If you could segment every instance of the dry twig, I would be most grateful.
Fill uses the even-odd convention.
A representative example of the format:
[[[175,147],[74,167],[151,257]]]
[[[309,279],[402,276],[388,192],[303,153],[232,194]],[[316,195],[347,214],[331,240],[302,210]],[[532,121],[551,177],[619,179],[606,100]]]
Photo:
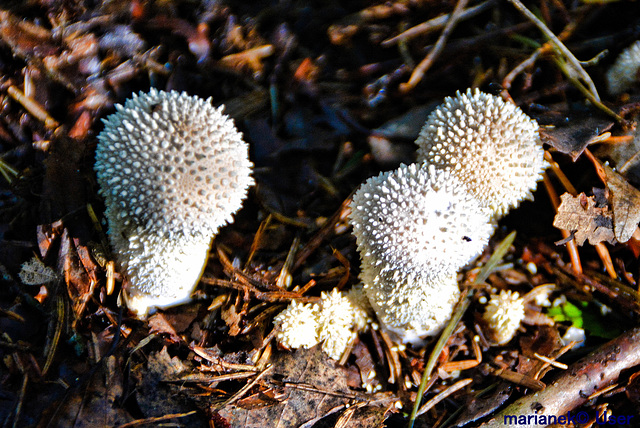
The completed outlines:
[[[418,65],[414,70],[408,82],[404,83],[399,86],[400,91],[405,93],[411,90],[419,83],[426,72],[431,66],[444,47],[453,30],[461,18],[462,13],[469,0],[458,0],[458,2],[452,13],[435,45],[423,60]]]
[[[640,361],[640,328],[635,328],[604,345],[594,352],[571,366],[557,379],[545,389],[526,396],[518,400],[504,409],[490,420],[480,427],[485,428],[502,428],[508,426],[505,422],[505,415],[530,415],[534,413],[541,415],[562,415],[584,404],[592,393],[599,390],[616,380],[622,370],[639,365]],[[533,427],[539,425],[519,425],[523,427]]]

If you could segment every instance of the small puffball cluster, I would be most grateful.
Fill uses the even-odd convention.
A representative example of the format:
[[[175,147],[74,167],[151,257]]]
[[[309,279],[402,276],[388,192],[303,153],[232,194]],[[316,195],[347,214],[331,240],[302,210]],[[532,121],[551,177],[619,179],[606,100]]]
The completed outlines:
[[[538,124],[514,104],[505,102],[499,97],[469,89],[466,93],[457,93],[456,97],[446,97],[443,104],[430,114],[416,142],[418,146],[418,161],[437,166],[438,169],[450,169],[484,205],[493,210],[497,216],[502,216],[524,199],[530,199],[545,166],[544,155],[538,132]]]
[[[98,137],[95,168],[101,194],[105,200],[110,239],[120,265],[128,277],[129,285],[123,294],[128,307],[140,316],[145,316],[150,308],[170,306],[188,300],[203,270],[212,238],[220,227],[232,220],[232,215],[240,208],[249,188],[253,183],[247,145],[229,117],[207,100],[181,93],[151,90],[147,93],[135,94],[122,105],[116,105],[117,112],[104,120],[105,127]]]
[[[496,220],[524,199],[529,198],[545,167],[544,154],[538,133],[538,125],[517,107],[489,94],[469,90],[446,99],[428,118],[417,140],[419,162],[369,179],[354,193],[350,217],[362,262],[360,277],[366,294],[383,328],[405,342],[413,342],[439,332],[449,319],[459,295],[456,277],[458,270],[478,256],[482,252],[490,237]]]
[[[319,304],[304,304],[293,301],[288,307],[274,318],[274,325],[279,329],[276,335],[277,341],[286,348],[310,348],[322,342],[322,350],[332,359],[339,360],[347,348],[356,337],[357,333],[365,329],[370,320],[366,307],[361,306],[362,299],[358,296],[359,290],[355,289],[346,294],[334,289],[328,293],[322,292]]]
[[[437,170],[433,165],[427,166],[412,164],[372,178],[363,184],[353,197],[350,217],[362,261],[361,274],[365,292],[381,323],[390,331],[408,341],[413,341],[440,329],[443,321],[447,320],[459,296],[456,275],[459,268],[475,258],[482,252],[494,228],[488,221],[490,214],[449,170]]]
[[[622,52],[606,73],[606,79],[608,90],[611,95],[618,95],[626,91],[631,88],[640,81],[640,40],[638,40]]]
[[[483,315],[483,319],[487,324],[487,329],[488,339],[492,342],[498,345],[503,345],[509,342],[515,335],[521,323],[525,316],[525,299],[520,297],[518,293],[507,290],[502,290],[498,295],[492,294]]]

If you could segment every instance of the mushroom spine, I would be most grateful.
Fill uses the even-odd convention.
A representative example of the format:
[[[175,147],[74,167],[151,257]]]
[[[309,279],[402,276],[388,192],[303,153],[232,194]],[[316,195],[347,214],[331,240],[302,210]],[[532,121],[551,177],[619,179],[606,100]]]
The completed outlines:
[[[120,265],[128,277],[129,283],[123,293],[127,307],[140,316],[145,316],[151,307],[166,307],[188,300],[203,270],[211,241],[220,227],[231,221],[234,213],[239,210],[249,188],[253,183],[247,145],[229,117],[207,100],[174,91],[168,92],[152,89],[146,93],[135,94],[122,105],[116,105],[117,112],[104,119],[105,128],[98,136],[95,169],[106,207],[105,214],[109,227],[108,234]]]

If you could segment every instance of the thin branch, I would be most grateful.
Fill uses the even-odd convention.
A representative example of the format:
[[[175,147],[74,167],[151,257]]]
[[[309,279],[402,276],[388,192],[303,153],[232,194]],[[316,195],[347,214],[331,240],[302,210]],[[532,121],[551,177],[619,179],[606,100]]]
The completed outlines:
[[[459,0],[444,28],[434,47],[414,70],[408,82],[400,85],[399,88],[402,93],[405,93],[413,89],[422,79],[427,70],[429,69],[437,57],[441,52],[453,30],[460,20],[463,11],[469,0]]]
[[[584,404],[593,392],[607,386],[617,380],[621,371],[640,364],[640,328],[635,328],[602,346],[597,350],[573,365],[545,389],[526,396],[518,400],[504,409],[490,420],[482,425],[481,428],[503,428],[509,426],[505,421],[505,416],[535,415],[565,415],[570,411]],[[520,427],[539,426],[534,424],[525,424]]]
[[[450,14],[444,14],[412,27],[393,37],[380,42],[382,47],[389,47],[395,44],[407,41],[418,36],[430,33],[444,27],[451,16]],[[469,8],[462,11],[459,18],[462,21],[473,17],[488,9],[495,4],[495,0],[488,0],[484,2]]]
[[[540,30],[553,44],[562,56],[567,61],[569,76],[570,78],[579,79],[587,85],[587,88],[593,98],[599,102],[600,98],[595,85],[580,63],[571,52],[546,25],[520,2],[520,0],[507,0],[511,3],[526,17],[537,26]]]

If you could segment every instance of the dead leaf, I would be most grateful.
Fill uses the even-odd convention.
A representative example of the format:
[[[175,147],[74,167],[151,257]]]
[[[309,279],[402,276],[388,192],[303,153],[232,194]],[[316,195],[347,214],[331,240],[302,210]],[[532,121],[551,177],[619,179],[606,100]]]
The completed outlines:
[[[492,392],[485,396],[472,396],[467,404],[463,406],[463,410],[453,426],[458,427],[466,426],[470,423],[491,414],[509,399],[514,389],[510,383],[505,381],[500,381]]]
[[[581,116],[575,115],[569,119],[563,115],[560,117],[555,117],[552,121],[554,125],[552,128],[543,128],[540,132],[543,141],[562,153],[569,154],[574,161],[579,157],[587,146],[597,139],[597,137],[607,131],[613,126],[613,122],[607,119],[589,116]],[[540,118],[542,123],[549,122],[543,118]]]
[[[229,336],[236,336],[240,333],[241,329],[240,324],[242,321],[243,316],[242,312],[238,313],[238,310],[235,304],[231,303],[222,308],[221,312],[221,316],[229,328]]]
[[[622,176],[613,170],[607,165],[602,165],[606,176],[606,184],[610,192],[610,197],[613,214],[613,219],[615,238],[620,242],[627,242],[631,237],[635,231],[640,221],[640,191],[627,182]]]
[[[177,343],[181,341],[180,335],[186,332],[197,316],[200,309],[198,305],[182,305],[177,308],[168,308],[149,317],[149,323],[150,333],[164,333],[169,335],[172,341]]]
[[[347,385],[344,369],[331,360],[317,346],[309,350],[299,349],[294,353],[284,353],[277,355],[273,364],[273,375],[267,380],[281,385],[288,396],[281,402],[274,405],[248,410],[236,404],[229,405],[217,412],[234,427],[298,427],[312,419],[321,418],[333,411],[344,409],[354,396]]]
[[[578,245],[583,245],[588,238],[590,244],[594,245],[603,241],[607,241],[613,244],[616,242],[613,230],[613,214],[609,211],[607,207],[597,207],[594,196],[588,197],[583,193],[575,197],[568,193],[564,193],[561,197],[561,204],[554,219],[553,225],[557,228],[575,232],[575,240]]]
[[[122,406],[124,392],[122,374],[118,368],[123,364],[114,356],[109,356],[105,364],[86,378],[86,383],[80,384],[78,388],[72,389],[64,403],[58,407],[59,403],[54,403],[39,422],[38,427],[73,427],[77,428],[105,426],[117,426],[135,420]]]
[[[384,422],[390,412],[392,411],[393,403],[391,403],[386,407],[369,406],[358,408],[354,407],[354,411],[349,420],[342,426],[345,428],[377,428],[385,426]]]
[[[161,351],[149,354],[148,359],[145,366],[135,366],[131,371],[136,383],[136,399],[142,413],[147,417],[157,417],[170,414],[183,414],[195,410],[195,405],[184,392],[180,381],[191,371],[178,357],[171,358],[165,346]],[[181,426],[197,427],[206,426],[199,413],[178,419]]]
[[[179,335],[169,321],[162,312],[159,312],[149,317],[148,321],[149,325],[149,332],[153,334],[155,333],[166,334],[169,336],[170,340],[176,343],[180,343],[181,339]]]
[[[620,174],[624,176],[627,180],[635,185],[640,185],[640,127],[636,126],[635,134],[625,133],[618,137],[631,137],[630,142],[619,142],[599,145],[594,153],[595,153],[598,159],[608,159]]]

